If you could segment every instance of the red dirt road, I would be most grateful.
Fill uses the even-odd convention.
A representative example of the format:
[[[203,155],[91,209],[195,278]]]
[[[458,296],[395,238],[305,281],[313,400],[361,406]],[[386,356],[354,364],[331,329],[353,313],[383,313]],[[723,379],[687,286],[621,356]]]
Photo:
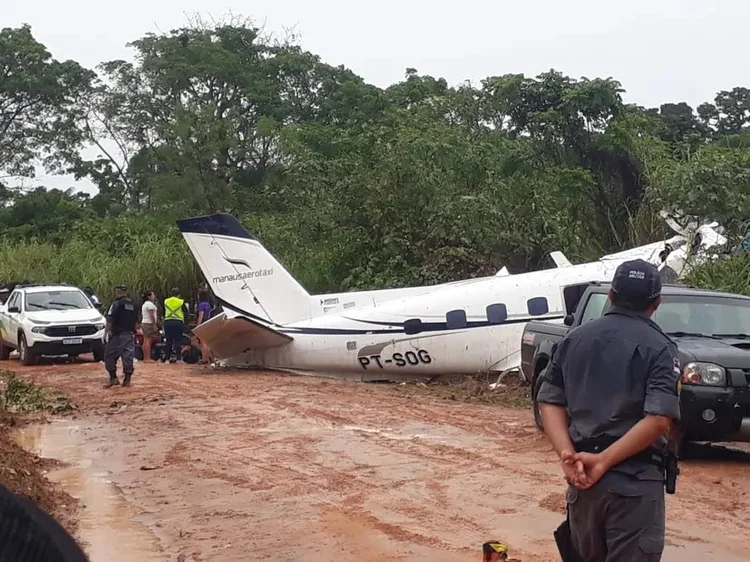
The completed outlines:
[[[101,364],[56,365],[24,368],[11,361],[7,367],[43,386],[63,391],[81,408],[74,421],[65,422],[65,431],[75,442],[76,455],[115,484],[125,501],[118,518],[138,519],[139,534],[112,534],[105,540],[110,546],[124,540],[123,551],[136,541],[149,542],[148,554],[140,554],[138,560],[226,561],[303,559],[309,561],[481,561],[481,543],[492,538],[508,542],[512,556],[526,562],[559,561],[551,534],[562,518],[564,484],[552,451],[527,410],[454,402],[423,388],[208,369],[178,365],[138,365],[133,388],[103,389],[104,376]],[[750,539],[746,539],[750,518],[750,457],[711,459],[715,452],[683,463],[676,496],[668,496],[668,545],[663,561],[736,562],[750,559]],[[26,442],[32,447],[40,438],[32,435]]]

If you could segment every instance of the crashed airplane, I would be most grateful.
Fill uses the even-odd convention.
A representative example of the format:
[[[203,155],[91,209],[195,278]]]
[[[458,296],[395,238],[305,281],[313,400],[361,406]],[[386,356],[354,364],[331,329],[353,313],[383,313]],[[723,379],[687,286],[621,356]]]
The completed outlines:
[[[559,322],[574,309],[584,289],[592,281],[610,281],[619,263],[640,257],[658,266],[666,281],[684,275],[692,264],[710,258],[715,249],[727,243],[716,223],[682,226],[674,219],[663,216],[677,235],[669,239],[603,257],[597,261],[573,266],[560,251],[550,254],[557,268],[512,275],[504,268],[496,275],[433,286],[317,295],[310,295],[276,259],[232,215],[219,213],[177,221],[178,226],[224,311],[195,329],[195,334],[210,347],[214,355],[228,365],[279,370],[293,373],[343,377],[366,381],[397,380],[452,374],[501,373],[517,369],[520,364],[520,342],[525,323],[532,319]]]

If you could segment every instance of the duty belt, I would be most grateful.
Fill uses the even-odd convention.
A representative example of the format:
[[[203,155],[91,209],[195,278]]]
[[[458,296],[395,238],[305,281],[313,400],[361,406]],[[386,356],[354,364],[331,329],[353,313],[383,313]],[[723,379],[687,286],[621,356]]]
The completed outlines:
[[[573,444],[577,452],[598,453],[603,451],[618,440],[620,438],[606,437],[579,440]],[[652,448],[648,448],[640,453],[631,457],[626,460],[634,460],[655,466],[661,469],[665,469],[665,456]]]

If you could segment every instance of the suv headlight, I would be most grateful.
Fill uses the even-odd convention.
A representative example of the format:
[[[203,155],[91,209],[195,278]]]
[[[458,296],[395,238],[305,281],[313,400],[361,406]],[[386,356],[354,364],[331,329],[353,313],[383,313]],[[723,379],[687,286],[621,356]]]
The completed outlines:
[[[722,367],[713,363],[695,362],[686,364],[683,370],[682,379],[682,384],[692,384],[716,386],[724,386],[726,383],[726,370]]]
[[[31,328],[31,332],[39,334],[44,334],[46,329],[46,326],[35,326]]]
[[[96,329],[98,331],[104,330],[106,326],[104,323],[98,323],[94,325]]]

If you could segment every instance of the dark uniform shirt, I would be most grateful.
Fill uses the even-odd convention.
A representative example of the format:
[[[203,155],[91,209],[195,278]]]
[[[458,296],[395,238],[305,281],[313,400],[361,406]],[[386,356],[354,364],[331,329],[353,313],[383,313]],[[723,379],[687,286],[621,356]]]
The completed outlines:
[[[644,314],[621,308],[611,308],[603,317],[586,323],[569,332],[559,344],[538,393],[538,401],[566,407],[570,418],[569,434],[574,444],[584,439],[620,438],[647,414],[665,416],[679,421],[678,381],[681,374],[676,344],[651,320]],[[602,482],[621,493],[630,493],[639,480],[664,480],[658,467],[630,459],[614,467],[603,477]],[[666,446],[666,438],[656,444],[657,448]]]
[[[129,297],[118,297],[112,304],[106,318],[108,322],[112,322],[112,333],[116,335],[122,333],[135,333],[138,320],[138,312],[135,305]]]

